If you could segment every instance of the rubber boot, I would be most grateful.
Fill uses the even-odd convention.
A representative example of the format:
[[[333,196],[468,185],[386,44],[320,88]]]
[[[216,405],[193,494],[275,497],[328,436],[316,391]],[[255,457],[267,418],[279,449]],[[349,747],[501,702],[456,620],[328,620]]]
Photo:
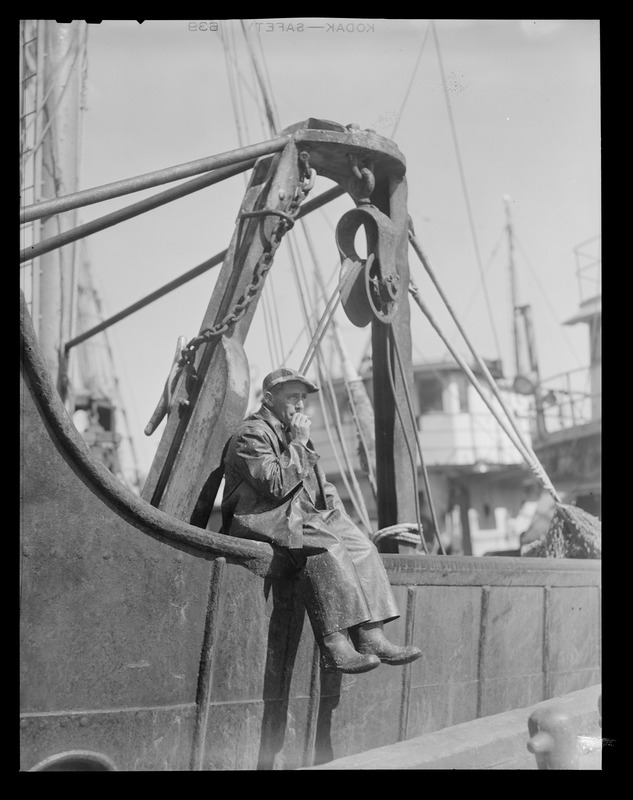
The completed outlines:
[[[411,645],[401,647],[393,644],[383,635],[383,622],[365,623],[350,630],[350,634],[357,651],[363,654],[369,654],[377,656],[381,662],[390,665],[401,665],[409,663],[419,658],[422,654],[420,649]]]
[[[367,672],[380,666],[381,661],[377,656],[370,654],[362,654],[356,651],[344,633],[339,631],[317,639],[321,652],[321,667],[325,672],[360,673]]]

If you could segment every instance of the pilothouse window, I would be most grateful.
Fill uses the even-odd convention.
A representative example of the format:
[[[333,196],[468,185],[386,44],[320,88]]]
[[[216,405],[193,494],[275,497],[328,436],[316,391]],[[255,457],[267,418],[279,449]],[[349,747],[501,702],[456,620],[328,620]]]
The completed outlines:
[[[444,410],[443,403],[443,384],[438,378],[432,377],[416,378],[416,383],[419,405],[419,415],[436,412],[441,412]]]

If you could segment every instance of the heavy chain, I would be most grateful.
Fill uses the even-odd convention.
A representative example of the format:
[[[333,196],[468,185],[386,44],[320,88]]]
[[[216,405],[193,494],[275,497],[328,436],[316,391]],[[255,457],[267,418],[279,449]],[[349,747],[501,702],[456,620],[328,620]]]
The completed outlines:
[[[313,187],[317,171],[309,167],[309,154],[302,151],[299,155],[302,180],[300,185],[296,188],[293,198],[285,210],[266,208],[240,214],[240,218],[275,215],[281,219],[270,236],[268,248],[259,259],[254,269],[252,279],[230,312],[213,326],[204,329],[182,349],[179,369],[186,367],[188,372],[187,383],[196,380],[194,363],[197,351],[201,345],[207,343],[223,334],[238,322],[246,313],[250,305],[260,290],[263,279],[272,266],[275,253],[287,231],[291,229],[299,212],[301,204]]]

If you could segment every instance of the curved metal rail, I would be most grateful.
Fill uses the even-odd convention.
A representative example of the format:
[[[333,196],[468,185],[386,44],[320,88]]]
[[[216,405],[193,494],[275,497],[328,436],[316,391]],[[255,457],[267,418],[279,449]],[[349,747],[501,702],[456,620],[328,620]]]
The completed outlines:
[[[131,492],[100,462],[92,456],[87,445],[71,421],[53,384],[36,336],[23,292],[21,291],[20,327],[21,331],[21,364],[27,386],[53,440],[61,455],[84,484],[121,518],[142,532],[163,543],[196,556],[211,560],[223,556],[228,562],[238,564],[261,576],[273,577],[288,574],[289,565],[284,558],[278,558],[270,545],[233,537],[196,527],[169,515],[151,505]]]

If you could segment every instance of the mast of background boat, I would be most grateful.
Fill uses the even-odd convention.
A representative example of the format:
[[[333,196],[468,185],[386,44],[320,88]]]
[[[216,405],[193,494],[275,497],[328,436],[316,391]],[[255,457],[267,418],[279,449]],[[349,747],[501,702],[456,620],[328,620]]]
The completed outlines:
[[[514,241],[510,209],[510,198],[507,194],[503,196],[506,212],[506,228],[508,243],[508,261],[510,281],[512,320],[512,336],[514,352],[514,375],[518,376],[522,374],[519,342],[519,335],[517,317],[517,286],[516,273],[514,259]]]
[[[83,82],[82,71],[77,65],[85,49],[86,37],[85,22],[59,23],[47,20],[40,23],[38,33],[42,40],[37,45],[44,48],[43,69],[43,105],[35,110],[41,132],[34,157],[41,159],[42,188],[35,186],[36,199],[48,199],[76,191],[78,187],[79,140],[81,95]],[[62,344],[74,335],[77,282],[77,261],[74,247],[46,254],[33,268],[38,277],[39,288],[38,292],[39,318],[36,322],[38,335],[50,371],[64,400],[67,392],[67,374],[63,363]],[[53,216],[41,221],[40,238],[44,239],[74,225],[77,211],[65,215]]]
[[[544,415],[541,395],[540,380],[531,305],[518,305],[516,270],[514,259],[514,234],[510,210],[510,197],[506,194],[504,200],[506,211],[506,227],[508,239],[509,268],[511,292],[514,353],[514,374],[513,389],[520,394],[533,396],[535,405],[535,416],[536,432],[539,437],[545,433]],[[528,361],[527,370],[523,370],[519,337],[519,316],[522,320],[525,337]]]

